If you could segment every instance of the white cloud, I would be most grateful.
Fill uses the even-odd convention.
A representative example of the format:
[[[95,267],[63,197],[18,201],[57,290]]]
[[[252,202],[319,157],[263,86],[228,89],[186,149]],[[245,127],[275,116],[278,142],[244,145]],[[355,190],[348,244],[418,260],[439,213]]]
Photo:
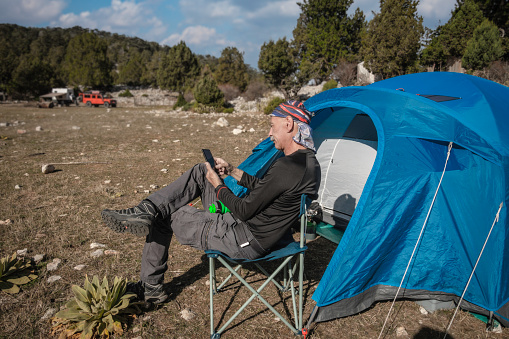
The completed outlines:
[[[152,34],[157,34],[160,36],[167,30],[162,21],[154,14],[150,6],[145,2],[141,2],[137,3],[133,0],[112,0],[109,7],[98,8],[95,10],[82,12],[78,14],[70,13],[61,15],[58,19],[51,22],[52,26],[70,27],[75,26],[80,26],[88,28],[133,35],[140,35],[140,30],[148,28]]]
[[[449,20],[451,16],[451,12],[454,8],[457,0],[421,0],[418,6],[418,12],[424,19],[424,24],[426,25],[435,26],[439,24],[445,24]]]
[[[202,46],[208,46],[213,45],[226,47],[227,45],[232,43],[227,41],[222,35],[218,34],[214,28],[204,27],[206,26],[197,25],[199,26],[194,26],[188,27],[180,34],[176,33],[171,35],[160,43],[171,46],[176,44],[180,41],[184,41],[187,45]]]
[[[19,0],[15,1],[9,0],[0,0],[0,22],[7,23],[14,23],[22,25],[35,25],[49,21],[57,18],[68,4],[68,1],[64,0]]]
[[[298,18],[301,12],[300,8],[297,4],[297,0],[285,0],[281,1],[277,1],[269,2],[262,6],[251,12],[246,12],[246,17],[250,19],[254,18],[257,19],[264,18],[268,18],[276,16],[281,18],[282,17],[287,17],[294,18]]]

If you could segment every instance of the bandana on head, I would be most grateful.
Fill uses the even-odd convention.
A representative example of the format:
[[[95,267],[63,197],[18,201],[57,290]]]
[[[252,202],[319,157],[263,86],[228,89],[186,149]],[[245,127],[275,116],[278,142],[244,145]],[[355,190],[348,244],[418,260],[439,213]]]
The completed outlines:
[[[311,112],[310,112],[305,108],[303,103],[298,101],[290,100],[279,105],[270,115],[276,117],[281,117],[283,118],[289,116],[296,122],[298,128],[296,135],[292,138],[295,142],[303,146],[316,152],[312,136],[312,130],[309,125],[311,116]]]

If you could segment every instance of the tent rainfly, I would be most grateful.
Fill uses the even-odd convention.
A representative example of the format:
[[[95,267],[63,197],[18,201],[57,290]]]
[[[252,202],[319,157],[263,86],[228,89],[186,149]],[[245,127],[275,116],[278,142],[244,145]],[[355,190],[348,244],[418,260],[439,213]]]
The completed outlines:
[[[323,321],[355,314],[372,306],[375,302],[402,299],[448,302],[458,304],[463,309],[497,319],[505,326],[509,325],[509,230],[507,205],[509,198],[509,88],[481,78],[457,73],[435,72],[408,75],[392,78],[363,87],[347,87],[325,91],[307,100],[304,105],[314,113],[311,123],[322,174],[318,202],[322,205],[325,222],[346,230],[312,298],[317,306],[311,320]],[[262,175],[280,154],[269,140],[265,140],[253,150],[253,154],[239,167],[254,175]],[[239,196],[246,193],[230,178],[227,183]]]

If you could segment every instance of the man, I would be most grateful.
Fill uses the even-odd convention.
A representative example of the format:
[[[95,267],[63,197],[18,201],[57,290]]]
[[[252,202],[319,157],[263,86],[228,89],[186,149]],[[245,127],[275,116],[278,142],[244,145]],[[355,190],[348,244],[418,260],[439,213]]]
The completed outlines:
[[[128,289],[147,302],[162,303],[169,297],[163,287],[164,274],[167,268],[168,250],[173,233],[182,245],[188,245],[201,250],[210,249],[221,251],[231,257],[253,259],[263,256],[281,239],[298,218],[301,194],[306,194],[316,200],[320,177],[320,168],[316,159],[309,121],[311,116],[302,103],[295,101],[289,101],[278,106],[271,116],[271,128],[269,134],[277,149],[282,151],[286,156],[276,160],[261,179],[252,176],[237,168],[220,158],[215,158],[214,170],[208,162],[196,165],[171,184],[149,196],[137,206],[122,210],[104,210],[101,217],[109,227],[118,232],[128,232],[141,236],[146,236],[146,241],[143,251],[140,276],[140,281],[129,285]],[[200,196],[205,207],[219,200],[232,212],[222,214],[211,213],[189,206],[188,203]],[[251,192],[243,198],[236,197],[223,182],[219,175],[230,175]]]

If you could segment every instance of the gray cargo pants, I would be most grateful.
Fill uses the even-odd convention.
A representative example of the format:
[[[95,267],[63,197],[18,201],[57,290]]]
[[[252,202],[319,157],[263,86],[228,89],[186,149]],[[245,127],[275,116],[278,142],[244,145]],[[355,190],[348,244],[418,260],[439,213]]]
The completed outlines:
[[[152,226],[148,235],[147,235],[142,257],[140,277],[141,281],[151,284],[161,284],[164,280],[164,274],[167,269],[168,250],[173,233],[180,243],[201,250],[211,249],[220,251],[233,258],[255,259],[265,254],[265,252],[243,222],[239,221],[230,213],[220,214],[208,212],[208,206],[216,201],[215,189],[206,178],[206,166],[202,164],[197,164],[172,183],[147,197],[160,211],[163,218]],[[187,205],[197,197],[201,197],[203,206],[207,210],[203,210]]]

